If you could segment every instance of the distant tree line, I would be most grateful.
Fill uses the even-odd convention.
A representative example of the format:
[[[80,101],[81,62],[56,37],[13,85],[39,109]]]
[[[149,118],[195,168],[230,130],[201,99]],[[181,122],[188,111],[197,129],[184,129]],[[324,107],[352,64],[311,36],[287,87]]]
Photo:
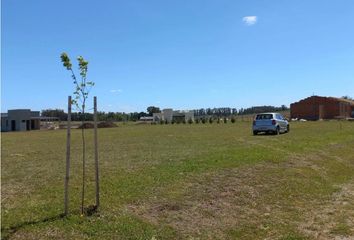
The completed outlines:
[[[235,108],[221,107],[223,108],[204,108],[193,110],[196,118],[211,117],[216,118],[220,118],[234,116],[239,115],[254,114],[264,112],[276,112],[288,110],[289,108],[284,105],[279,107],[271,106],[258,106],[247,108],[241,108],[238,110]],[[158,107],[151,106],[147,108],[147,112],[135,112],[131,113],[119,112],[106,112],[100,111],[97,116],[99,121],[137,121],[142,117],[151,116],[155,113],[161,112]],[[46,109],[42,111],[41,115],[47,117],[58,117],[62,121],[66,121],[68,115],[61,109]],[[78,112],[73,112],[71,117],[72,121],[80,121],[82,115]],[[85,119],[88,121],[93,121],[93,113],[85,113]]]
[[[289,109],[287,106],[283,105],[279,107],[271,106],[258,106],[247,108],[241,108],[238,110],[235,108],[230,108],[226,107],[220,108],[205,108],[194,110],[194,115],[197,117],[211,116],[216,117],[226,117],[238,115],[255,114],[263,112],[275,112],[284,111]]]
[[[243,109],[243,108],[240,109],[238,113],[239,115],[254,114],[265,112],[277,112],[289,110],[288,106],[282,105],[280,107],[270,106],[257,106]]]
[[[222,107],[222,108],[204,108],[193,110],[196,117],[212,116],[219,117],[224,117],[233,115],[237,115],[237,109],[235,108]]]
[[[97,112],[98,121],[136,121],[140,119],[140,117],[149,116],[149,114],[145,112],[135,112],[131,113],[119,112],[105,112],[101,111]],[[41,111],[41,116],[46,117],[58,117],[60,121],[66,121],[67,119],[67,113],[63,112],[65,111],[61,109],[46,109]],[[81,121],[82,117],[81,119],[82,114],[79,112],[72,112],[71,116],[71,120],[74,121]],[[85,115],[84,119],[88,121],[93,121],[93,114],[91,113],[85,113]]]
[[[41,111],[41,116],[46,117],[56,117],[60,119],[58,120],[65,121],[67,120],[67,113],[63,112],[65,111],[61,109],[46,109]]]

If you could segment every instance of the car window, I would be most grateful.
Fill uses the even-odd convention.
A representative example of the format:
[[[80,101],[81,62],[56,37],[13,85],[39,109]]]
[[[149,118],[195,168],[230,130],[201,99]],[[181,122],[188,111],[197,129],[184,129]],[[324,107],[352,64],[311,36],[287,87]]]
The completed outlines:
[[[256,120],[268,120],[273,118],[272,114],[260,114],[256,116]]]

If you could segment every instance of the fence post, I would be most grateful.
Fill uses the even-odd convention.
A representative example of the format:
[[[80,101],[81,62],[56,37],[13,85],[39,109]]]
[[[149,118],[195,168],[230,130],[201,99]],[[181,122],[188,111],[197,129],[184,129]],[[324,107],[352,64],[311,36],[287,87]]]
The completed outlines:
[[[98,151],[97,132],[97,98],[98,97],[94,96],[94,147],[95,165],[95,172],[96,190],[96,206],[97,210],[100,204],[99,199],[99,170],[98,155]]]
[[[69,96],[68,99],[68,108],[67,127],[67,134],[66,153],[66,171],[64,189],[65,187],[64,206],[64,214],[67,215],[68,213],[68,189],[70,170],[70,153],[71,133],[71,96]]]

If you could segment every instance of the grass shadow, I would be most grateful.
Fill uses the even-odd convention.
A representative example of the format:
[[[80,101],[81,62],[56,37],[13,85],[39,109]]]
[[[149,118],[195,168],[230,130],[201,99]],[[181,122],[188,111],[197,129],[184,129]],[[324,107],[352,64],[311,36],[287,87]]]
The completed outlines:
[[[34,225],[44,223],[52,222],[63,219],[67,216],[63,213],[55,216],[49,217],[47,217],[39,220],[29,221],[25,221],[25,222],[14,225],[7,228],[1,228],[1,239],[3,240],[7,240],[15,233],[22,228],[30,225]],[[84,208],[84,215],[89,217],[97,214],[98,213],[98,209],[96,205],[91,205],[89,206]]]
[[[8,239],[15,233],[22,228],[30,225],[34,225],[43,223],[52,222],[65,218],[65,216],[64,214],[60,214],[58,215],[44,218],[39,220],[29,221],[25,221],[25,222],[14,225],[7,228],[3,228],[1,229],[2,235],[1,239],[3,240],[7,240]]]

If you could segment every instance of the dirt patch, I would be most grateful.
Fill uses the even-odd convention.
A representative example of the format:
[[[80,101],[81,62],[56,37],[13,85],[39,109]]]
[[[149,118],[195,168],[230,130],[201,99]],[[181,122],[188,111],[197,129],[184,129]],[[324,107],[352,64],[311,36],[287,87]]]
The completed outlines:
[[[186,236],[198,236],[203,235],[203,238],[212,238],[216,236],[225,238],[225,231],[231,229],[235,226],[242,225],[246,222],[251,224],[258,225],[259,219],[270,215],[272,210],[269,206],[260,205],[260,198],[265,192],[270,190],[273,184],[263,184],[261,179],[252,177],[259,175],[264,169],[263,164],[253,168],[232,170],[226,170],[217,175],[209,174],[197,179],[189,179],[188,183],[182,189],[183,194],[175,198],[172,208],[169,204],[171,199],[161,199],[154,201],[147,202],[139,206],[128,206],[134,213],[156,224],[164,223],[173,227]],[[252,216],[260,216],[253,219]],[[260,223],[258,227],[263,227]]]
[[[99,122],[97,126],[99,128],[109,128],[118,127],[115,123],[107,121],[103,122]]]
[[[106,121],[107,122],[99,122],[97,125],[98,128],[109,128],[118,127],[115,123]],[[78,128],[80,129],[84,128],[86,129],[90,129],[94,128],[94,124],[92,123],[83,123],[85,124],[81,124]]]
[[[82,129],[84,128],[85,129],[90,129],[94,128],[94,124],[92,123],[84,123],[78,126],[80,127],[77,128]]]

